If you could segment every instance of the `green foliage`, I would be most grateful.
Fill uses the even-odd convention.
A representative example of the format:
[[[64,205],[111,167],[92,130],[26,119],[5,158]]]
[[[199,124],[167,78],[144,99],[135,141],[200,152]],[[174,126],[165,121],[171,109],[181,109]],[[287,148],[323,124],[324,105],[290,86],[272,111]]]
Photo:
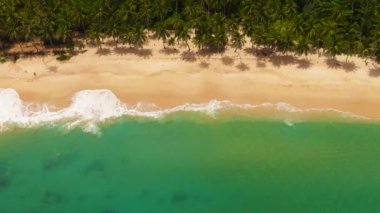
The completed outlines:
[[[17,62],[17,60],[21,57],[17,54],[12,56],[12,60],[13,62]]]
[[[83,36],[92,43],[101,46],[104,38],[114,38],[116,46],[119,42],[140,48],[147,40],[147,30],[153,31],[156,38],[161,39],[165,45],[181,42],[186,43],[190,49],[188,42],[192,41],[199,49],[209,48],[220,51],[229,43],[236,49],[241,49],[248,39],[253,45],[269,48],[282,52],[292,51],[301,54],[307,54],[322,47],[325,53],[332,56],[343,54],[360,56],[380,60],[379,52],[380,26],[380,0],[225,0],[188,0],[184,1],[174,0],[51,0],[47,1],[33,0],[9,0],[0,2],[0,44],[28,41],[39,39],[47,45],[65,44],[69,49],[74,49],[72,45],[75,36]]]
[[[7,59],[5,56],[0,55],[0,63],[5,63]]]
[[[62,54],[60,55],[56,58],[58,61],[67,61],[71,59],[71,56],[64,54]]]
[[[74,43],[74,47],[76,45],[77,46],[79,50],[83,50],[85,48],[85,44],[81,41],[78,41],[75,45]]]

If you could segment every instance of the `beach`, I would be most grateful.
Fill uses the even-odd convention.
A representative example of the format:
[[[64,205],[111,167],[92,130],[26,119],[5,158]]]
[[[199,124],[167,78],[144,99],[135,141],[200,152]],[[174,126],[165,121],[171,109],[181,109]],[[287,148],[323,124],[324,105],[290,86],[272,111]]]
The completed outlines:
[[[380,208],[378,186],[380,174],[378,170],[379,153],[380,81],[378,65],[355,58],[338,57],[336,62],[314,54],[304,57],[289,55],[256,56],[248,45],[241,52],[228,49],[223,53],[188,52],[187,46],[164,50],[161,42],[152,40],[143,50],[103,45],[101,50],[89,47],[66,62],[59,62],[54,55],[21,57],[17,62],[6,62],[0,66],[0,205],[4,212],[70,212],[75,211],[96,212],[249,212],[253,209],[262,212],[370,212]]]
[[[0,3],[0,213],[74,213],[79,212],[112,213],[129,212],[186,213],[277,212],[288,213],[336,212],[353,213],[380,212],[380,142],[380,0],[358,1],[270,1],[239,0],[217,1],[132,1],[76,0],[28,1],[10,0]]]
[[[70,106],[71,98],[76,92],[87,89],[109,89],[123,102],[132,105],[139,103],[154,104],[162,108],[170,108],[188,103],[204,103],[213,100],[226,100],[236,104],[287,103],[300,109],[317,108],[331,108],[374,119],[380,119],[380,66],[371,61],[366,64],[364,60],[356,57],[349,57],[347,61],[345,56],[337,57],[336,61],[317,54],[305,56],[295,56],[291,54],[274,54],[267,56],[255,54],[258,50],[248,45],[237,51],[228,47],[223,53],[198,52],[194,46],[189,53],[186,45],[177,45],[173,47],[163,48],[162,42],[152,39],[141,49],[136,49],[126,46],[110,44],[104,44],[101,49],[88,46],[68,61],[59,62],[54,55],[21,57],[15,63],[10,61],[0,64],[0,88],[13,88],[19,93],[22,100],[28,103],[46,104],[60,108]]]

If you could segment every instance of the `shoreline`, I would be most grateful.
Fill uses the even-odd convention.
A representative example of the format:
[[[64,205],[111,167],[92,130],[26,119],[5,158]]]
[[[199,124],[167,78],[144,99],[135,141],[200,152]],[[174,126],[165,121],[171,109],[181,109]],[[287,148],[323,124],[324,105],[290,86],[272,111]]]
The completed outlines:
[[[380,120],[380,76],[380,66],[372,63],[366,65],[362,59],[351,56],[346,63],[346,56],[337,57],[338,62],[316,55],[310,55],[306,57],[296,57],[292,55],[277,55],[262,57],[253,54],[253,50],[250,46],[246,46],[235,54],[234,49],[227,49],[224,53],[206,54],[195,54],[196,47],[192,47],[193,52],[187,52],[187,46],[179,45],[174,48],[164,49],[161,42],[156,40],[152,40],[142,49],[132,49],[121,46],[117,48],[109,45],[100,50],[92,47],[86,47],[86,52],[76,55],[66,62],[59,62],[53,55],[21,58],[16,63],[10,62],[0,64],[0,88],[13,88],[20,94],[20,98],[25,102],[41,104],[46,104],[63,108],[70,105],[72,96],[79,91],[89,89],[109,89],[123,102],[129,105],[133,105],[141,102],[154,104],[161,108],[167,109],[188,103],[206,103],[212,100],[227,100],[236,104],[287,103],[300,109],[315,108],[331,108],[342,111],[349,112],[376,120]]]

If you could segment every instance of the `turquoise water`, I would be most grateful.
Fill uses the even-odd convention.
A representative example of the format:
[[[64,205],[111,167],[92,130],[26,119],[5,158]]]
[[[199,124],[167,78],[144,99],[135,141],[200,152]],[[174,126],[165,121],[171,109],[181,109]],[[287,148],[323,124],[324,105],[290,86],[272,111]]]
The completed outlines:
[[[163,120],[122,119],[101,127],[102,135],[85,133],[79,129],[68,131],[59,126],[34,129],[17,130],[0,135],[0,213],[37,212],[94,212],[105,213],[130,212],[380,212],[380,125],[376,124],[338,122],[329,121],[321,122],[303,122],[289,126],[280,121],[260,120],[241,118],[198,119],[174,116]]]

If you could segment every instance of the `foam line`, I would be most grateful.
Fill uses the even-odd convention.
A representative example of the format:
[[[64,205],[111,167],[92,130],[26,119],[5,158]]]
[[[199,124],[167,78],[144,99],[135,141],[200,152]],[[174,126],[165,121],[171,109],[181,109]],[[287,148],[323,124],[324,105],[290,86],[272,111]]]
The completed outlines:
[[[206,103],[194,104],[186,104],[167,109],[162,109],[152,104],[144,104],[140,103],[133,106],[129,106],[122,102],[109,90],[83,90],[78,92],[72,97],[72,101],[69,107],[58,110],[52,110],[53,108],[46,105],[38,107],[34,105],[24,103],[20,98],[19,94],[13,89],[0,89],[0,131],[5,130],[11,127],[31,127],[61,122],[65,123],[69,127],[73,127],[81,125],[88,129],[96,129],[96,123],[123,116],[132,116],[156,118],[160,118],[169,114],[179,112],[197,112],[212,116],[216,116],[221,110],[236,109],[254,110],[259,109],[266,109],[293,114],[311,113],[316,112],[325,113],[333,113],[348,118],[365,119],[365,117],[359,116],[349,112],[345,112],[334,109],[323,109],[319,108],[301,109],[286,103],[265,103],[257,105],[245,104],[234,104],[228,101],[224,101],[212,100]],[[287,119],[287,123],[291,122]]]

